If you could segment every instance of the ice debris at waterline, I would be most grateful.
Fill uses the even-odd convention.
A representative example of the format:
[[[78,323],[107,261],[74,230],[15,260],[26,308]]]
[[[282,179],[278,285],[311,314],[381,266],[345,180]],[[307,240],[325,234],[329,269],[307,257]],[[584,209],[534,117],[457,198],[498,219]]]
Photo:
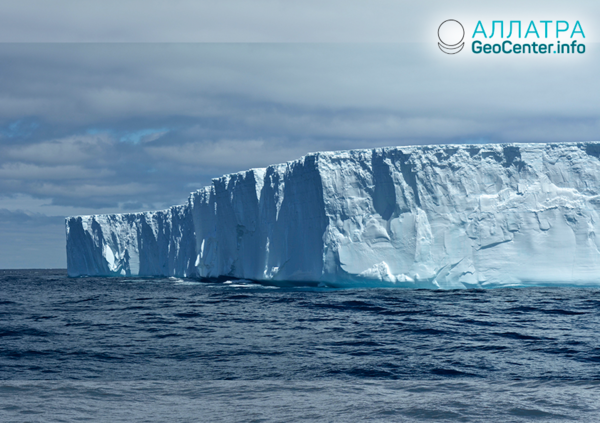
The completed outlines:
[[[226,276],[276,283],[319,283],[323,286],[388,286],[430,288],[456,288],[549,285],[600,286],[600,143],[556,143],[418,146],[314,153],[291,162],[214,178],[212,185],[193,192],[186,204],[155,212],[70,217],[66,219],[68,275],[213,277]]]

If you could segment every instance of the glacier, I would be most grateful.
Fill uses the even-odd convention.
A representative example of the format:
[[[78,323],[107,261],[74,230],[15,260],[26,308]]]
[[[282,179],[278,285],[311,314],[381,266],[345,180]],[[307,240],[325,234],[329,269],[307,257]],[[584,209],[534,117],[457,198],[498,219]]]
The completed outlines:
[[[238,278],[273,284],[316,285],[330,287],[397,287],[447,289],[537,286],[600,286],[600,142],[583,143],[432,145],[311,153],[295,161],[213,178],[212,185],[193,192],[186,203],[161,211],[107,215],[75,216],[66,218],[67,260],[69,276],[169,276],[195,278]]]

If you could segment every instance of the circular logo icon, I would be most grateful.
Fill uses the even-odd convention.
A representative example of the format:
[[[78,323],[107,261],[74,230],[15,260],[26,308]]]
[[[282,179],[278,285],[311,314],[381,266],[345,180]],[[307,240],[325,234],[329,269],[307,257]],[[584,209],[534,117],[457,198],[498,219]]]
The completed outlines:
[[[438,29],[438,38],[439,40],[438,45],[441,51],[447,54],[456,54],[462,50],[464,46],[464,42],[463,41],[465,33],[464,28],[461,23],[453,19],[449,19],[441,23]]]

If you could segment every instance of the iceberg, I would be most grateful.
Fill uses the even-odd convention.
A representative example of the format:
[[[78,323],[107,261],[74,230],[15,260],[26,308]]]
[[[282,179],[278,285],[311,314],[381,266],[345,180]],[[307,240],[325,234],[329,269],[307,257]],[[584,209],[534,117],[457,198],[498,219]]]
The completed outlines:
[[[161,211],[124,214],[67,217],[66,226],[68,275],[73,276],[166,276],[196,278],[238,278],[273,284],[313,284],[332,287],[380,286],[443,289],[536,286],[600,286],[600,143],[542,143],[532,144],[430,145],[313,153],[287,163],[226,175],[212,180],[212,185],[191,193],[187,203]]]

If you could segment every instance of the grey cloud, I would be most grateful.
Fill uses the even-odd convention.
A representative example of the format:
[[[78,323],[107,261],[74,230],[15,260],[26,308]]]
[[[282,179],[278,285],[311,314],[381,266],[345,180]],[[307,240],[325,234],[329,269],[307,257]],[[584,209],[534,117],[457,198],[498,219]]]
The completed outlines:
[[[105,169],[101,169],[99,173],[91,169],[86,169],[81,166],[72,165],[62,166],[38,166],[30,164],[20,163],[10,163],[0,167],[0,179],[13,179],[28,180],[32,179],[37,180],[41,179],[46,180],[58,180],[75,179],[73,180],[96,178],[104,178],[108,176],[113,176],[116,172]]]
[[[192,181],[201,187],[222,174],[294,159],[310,151],[431,143],[498,141],[575,141],[597,139],[599,98],[590,94],[600,88],[595,72],[598,63],[597,52],[590,52],[587,66],[565,63],[550,67],[534,63],[458,62],[446,63],[438,56],[432,57],[419,45],[367,44],[284,44],[0,44],[0,127],[0,188],[5,195],[23,193],[58,204],[76,207],[118,207],[124,203],[144,205],[185,201]],[[28,131],[14,132],[15,121],[32,126]]]
[[[22,210],[15,210],[13,211],[0,208],[0,220],[1,224],[38,226],[53,225],[64,225],[64,217],[60,216],[50,216],[40,213],[34,213]]]
[[[65,225],[63,216],[49,216],[38,213],[33,213],[20,210],[12,211],[0,208],[0,234],[2,242],[0,242],[0,269],[15,268],[66,268],[65,237]]]
[[[299,2],[276,0],[180,0],[168,2],[149,0],[105,0],[101,1],[57,0],[50,2],[42,0],[21,0],[17,2],[4,2],[0,10],[0,40],[25,42],[268,42],[420,42],[424,36],[421,26],[433,19],[437,22],[449,15],[472,13],[485,14],[491,12],[497,14],[509,11],[529,12],[542,4],[548,16],[565,10],[565,1],[555,0],[523,3],[517,0],[497,0],[484,2],[473,0],[456,0],[452,2],[437,0],[422,2],[399,0],[306,0]],[[598,3],[590,0],[570,1],[567,11],[588,16],[598,15]],[[513,18],[515,14],[510,14],[507,19]]]
[[[157,160],[161,158],[172,162],[213,168],[213,169],[237,167],[241,170],[251,167],[265,167],[270,164],[287,161],[307,153],[305,146],[291,145],[269,141],[248,139],[246,140],[222,140],[212,143],[188,143],[181,145],[148,147],[147,152]]]
[[[593,78],[593,64],[576,69],[532,67],[532,78],[523,78],[520,66],[475,65],[468,63],[448,68],[429,58],[419,46],[379,45],[372,46],[332,45],[52,45],[19,46],[16,52],[14,46],[0,46],[0,54],[4,53],[5,83],[0,85],[13,101],[30,101],[37,105],[24,111],[10,107],[7,96],[2,116],[17,119],[25,115],[37,116],[52,124],[85,126],[105,122],[107,126],[124,125],[133,119],[153,120],[163,126],[176,117],[215,123],[226,120],[251,127],[279,129],[285,133],[302,128],[311,129],[316,125],[328,125],[331,118],[338,119],[353,113],[359,116],[393,115],[397,118],[450,118],[459,119],[484,117],[511,118],[520,113],[545,115],[554,113],[573,116],[591,115],[599,100],[587,98],[590,88],[597,85]],[[579,80],[565,85],[565,77],[575,72]],[[32,59],[43,62],[38,71],[29,68]],[[293,122],[310,117],[312,127]],[[33,93],[30,87],[30,80],[39,81]],[[46,55],[38,56],[42,48]]]
[[[113,0],[89,1],[57,0],[52,3],[37,0],[24,0],[3,5],[0,23],[0,40],[9,41],[97,42],[108,41],[161,42],[235,42],[362,41],[390,41],[409,34],[414,25],[406,16],[407,12],[419,13],[420,9],[411,2],[400,2],[388,0],[371,0],[366,14],[364,2],[355,0],[340,0],[291,2],[275,0],[257,0],[250,2],[239,0],[216,1],[212,0],[179,0],[170,2],[131,0],[125,2]]]

